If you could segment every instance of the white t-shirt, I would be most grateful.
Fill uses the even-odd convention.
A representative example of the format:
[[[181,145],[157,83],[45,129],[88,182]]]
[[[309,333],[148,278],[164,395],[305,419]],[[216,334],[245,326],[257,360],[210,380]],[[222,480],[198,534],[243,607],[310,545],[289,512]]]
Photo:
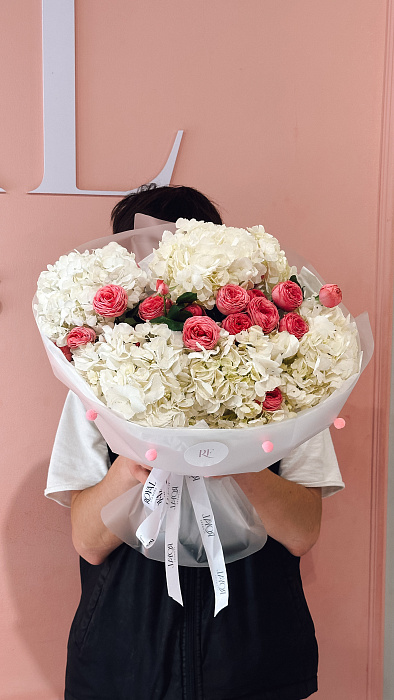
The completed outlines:
[[[60,504],[69,507],[71,500],[71,491],[84,489],[93,486],[102,480],[106,474],[110,465],[107,444],[93,421],[87,420],[85,408],[77,396],[71,390],[66,399],[56,435],[50,462],[45,496],[54,500]],[[322,487],[322,496],[326,497],[344,488],[329,430],[327,429],[312,438],[295,449],[286,457],[281,460],[279,475],[286,479],[308,487]]]

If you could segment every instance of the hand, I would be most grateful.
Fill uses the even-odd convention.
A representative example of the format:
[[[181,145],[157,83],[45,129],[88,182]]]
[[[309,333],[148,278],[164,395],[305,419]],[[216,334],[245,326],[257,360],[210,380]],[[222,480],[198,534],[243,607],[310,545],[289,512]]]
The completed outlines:
[[[140,483],[144,483],[149,475],[151,468],[123,456],[118,456],[104,478],[97,484],[84,490],[72,491],[71,504],[71,514],[73,541],[76,551],[86,560],[94,565],[102,563],[109,553],[121,544],[122,540],[106,528],[101,518],[101,509],[108,503]]]
[[[123,456],[120,456],[115,460],[114,465],[116,462],[118,468],[123,471],[127,470],[137,481],[144,484],[146,481],[152,468],[141,464]]]

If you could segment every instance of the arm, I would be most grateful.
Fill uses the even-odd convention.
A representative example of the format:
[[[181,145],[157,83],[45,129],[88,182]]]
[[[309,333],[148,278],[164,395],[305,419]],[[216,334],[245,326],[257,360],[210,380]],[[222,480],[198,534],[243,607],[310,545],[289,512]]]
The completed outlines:
[[[316,543],[320,530],[321,510],[321,488],[308,488],[286,480],[266,469],[260,472],[232,475],[256,510],[270,536],[279,541],[295,556],[302,556]],[[124,457],[118,457],[104,479],[94,486],[81,491],[74,491],[72,495],[71,508],[72,537],[75,550],[88,562],[95,565],[102,563],[107,556],[123,542],[106,527],[101,519],[101,509],[109,502],[140,482],[144,483],[149,473],[148,469]]]
[[[105,526],[101,519],[101,509],[108,503],[140,482],[144,483],[149,473],[149,470],[129,459],[119,456],[114,462],[107,474],[98,484],[80,491],[73,491],[71,501],[71,516],[73,544],[77,552],[88,562],[95,565],[102,563],[108,555],[123,542]]]
[[[235,480],[254,507],[262,521],[268,534],[286,547],[294,556],[301,556],[310,550],[319,537],[322,509],[320,488],[307,488],[276,475],[267,468],[260,472],[231,475]]]

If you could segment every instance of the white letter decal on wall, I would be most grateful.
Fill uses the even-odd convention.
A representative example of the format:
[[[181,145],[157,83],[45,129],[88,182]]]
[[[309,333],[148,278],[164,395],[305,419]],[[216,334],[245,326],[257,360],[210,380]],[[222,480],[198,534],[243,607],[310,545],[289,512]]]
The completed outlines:
[[[128,192],[79,190],[76,185],[76,140],[75,111],[75,25],[74,0],[42,0],[43,38],[43,87],[44,141],[44,175],[40,186],[30,193],[45,193],[99,195],[123,195]],[[178,131],[168,159],[163,169],[152,181],[161,186],[169,184],[171,179],[183,132]]]

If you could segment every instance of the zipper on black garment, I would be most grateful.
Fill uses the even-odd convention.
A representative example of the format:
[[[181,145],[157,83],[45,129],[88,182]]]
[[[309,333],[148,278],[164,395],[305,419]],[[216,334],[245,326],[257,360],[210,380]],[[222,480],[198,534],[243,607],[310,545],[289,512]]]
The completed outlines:
[[[185,609],[184,626],[183,662],[184,688],[184,700],[203,700],[201,653],[201,572],[199,568],[194,568],[190,567],[185,569],[185,588],[184,605]]]

